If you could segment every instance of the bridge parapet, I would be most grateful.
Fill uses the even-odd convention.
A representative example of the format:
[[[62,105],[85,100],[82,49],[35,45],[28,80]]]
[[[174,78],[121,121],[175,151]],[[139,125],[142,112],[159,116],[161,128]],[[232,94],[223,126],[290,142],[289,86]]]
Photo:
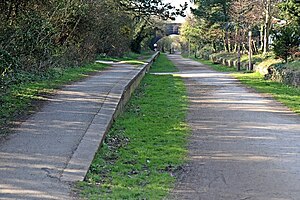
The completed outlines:
[[[151,40],[151,44],[150,45],[151,49],[154,49],[154,44],[155,44],[162,38],[166,36],[173,35],[180,35],[180,29],[182,25],[182,23],[167,23],[165,24],[165,28],[162,35],[162,33],[156,33],[155,37]]]

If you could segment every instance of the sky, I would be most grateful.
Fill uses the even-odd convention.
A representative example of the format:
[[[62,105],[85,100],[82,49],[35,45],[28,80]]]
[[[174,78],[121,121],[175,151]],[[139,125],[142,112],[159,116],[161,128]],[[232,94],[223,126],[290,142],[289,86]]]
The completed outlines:
[[[190,0],[164,0],[164,2],[169,3],[173,4],[172,5],[177,7],[180,8],[180,4],[182,4],[182,5],[186,2],[190,3],[188,4],[191,5]],[[181,23],[185,21],[185,18],[183,17],[177,17],[176,22]],[[188,8],[187,11],[188,13],[190,10],[190,8]]]

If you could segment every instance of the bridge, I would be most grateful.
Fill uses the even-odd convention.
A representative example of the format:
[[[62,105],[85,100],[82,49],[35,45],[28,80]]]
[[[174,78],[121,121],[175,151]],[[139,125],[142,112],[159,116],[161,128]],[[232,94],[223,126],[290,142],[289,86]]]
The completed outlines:
[[[155,44],[162,38],[166,36],[173,35],[180,35],[180,29],[182,24],[180,23],[166,23],[165,26],[164,30],[161,32],[159,32],[157,31],[154,37],[151,41],[150,47],[152,48],[150,49],[154,49],[154,44]]]

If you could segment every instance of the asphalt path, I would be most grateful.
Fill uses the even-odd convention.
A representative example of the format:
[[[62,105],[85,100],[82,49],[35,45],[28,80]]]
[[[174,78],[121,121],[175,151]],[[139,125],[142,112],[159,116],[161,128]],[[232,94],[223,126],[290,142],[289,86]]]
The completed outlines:
[[[260,94],[242,85],[227,73],[216,72],[204,65],[189,59],[185,59],[178,55],[170,55],[169,57],[181,71],[177,74],[183,78],[187,87],[190,106],[187,119],[192,131],[189,143],[189,150],[188,163],[178,178],[176,187],[168,199],[217,200],[295,200],[300,199],[300,116],[293,113],[287,108],[266,95]]]
[[[5,139],[0,141],[0,199],[35,200],[66,200],[76,198],[72,190],[73,183],[61,179],[74,153],[82,142],[84,137],[91,127],[95,125],[101,129],[101,124],[92,124],[95,119],[101,122],[111,118],[113,116],[99,116],[99,113],[112,113],[111,111],[107,112],[101,112],[105,104],[105,109],[114,107],[115,101],[112,96],[119,98],[126,82],[131,80],[137,73],[140,67],[124,64],[118,64],[81,81],[73,83],[62,88],[54,95],[48,98],[45,104],[40,110],[23,122],[13,130],[14,132]],[[96,149],[88,146],[84,153],[89,156],[93,156]],[[77,173],[75,170],[69,169],[67,175]],[[101,140],[101,134],[94,139],[88,138],[88,140]],[[86,163],[74,163],[80,167]],[[111,90],[120,92],[112,95]],[[94,130],[95,134],[102,130]],[[114,88],[122,88],[117,90]],[[112,98],[112,102],[108,101]]]

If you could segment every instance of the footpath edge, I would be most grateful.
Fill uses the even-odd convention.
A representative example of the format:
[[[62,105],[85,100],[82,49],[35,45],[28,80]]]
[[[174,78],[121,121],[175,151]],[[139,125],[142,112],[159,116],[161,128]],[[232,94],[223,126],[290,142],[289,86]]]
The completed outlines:
[[[125,105],[129,100],[132,94],[139,85],[141,81],[150,68],[153,63],[157,58],[160,54],[160,52],[156,52],[150,59],[148,59],[144,65],[136,70],[132,70],[134,74],[132,79],[128,80],[124,79],[114,86],[108,94],[101,108],[96,114],[89,127],[86,131],[79,144],[77,148],[73,154],[66,167],[60,177],[60,180],[64,182],[75,182],[84,180],[92,162],[96,153],[98,149],[101,145],[106,135],[110,129],[114,121],[124,110]]]

